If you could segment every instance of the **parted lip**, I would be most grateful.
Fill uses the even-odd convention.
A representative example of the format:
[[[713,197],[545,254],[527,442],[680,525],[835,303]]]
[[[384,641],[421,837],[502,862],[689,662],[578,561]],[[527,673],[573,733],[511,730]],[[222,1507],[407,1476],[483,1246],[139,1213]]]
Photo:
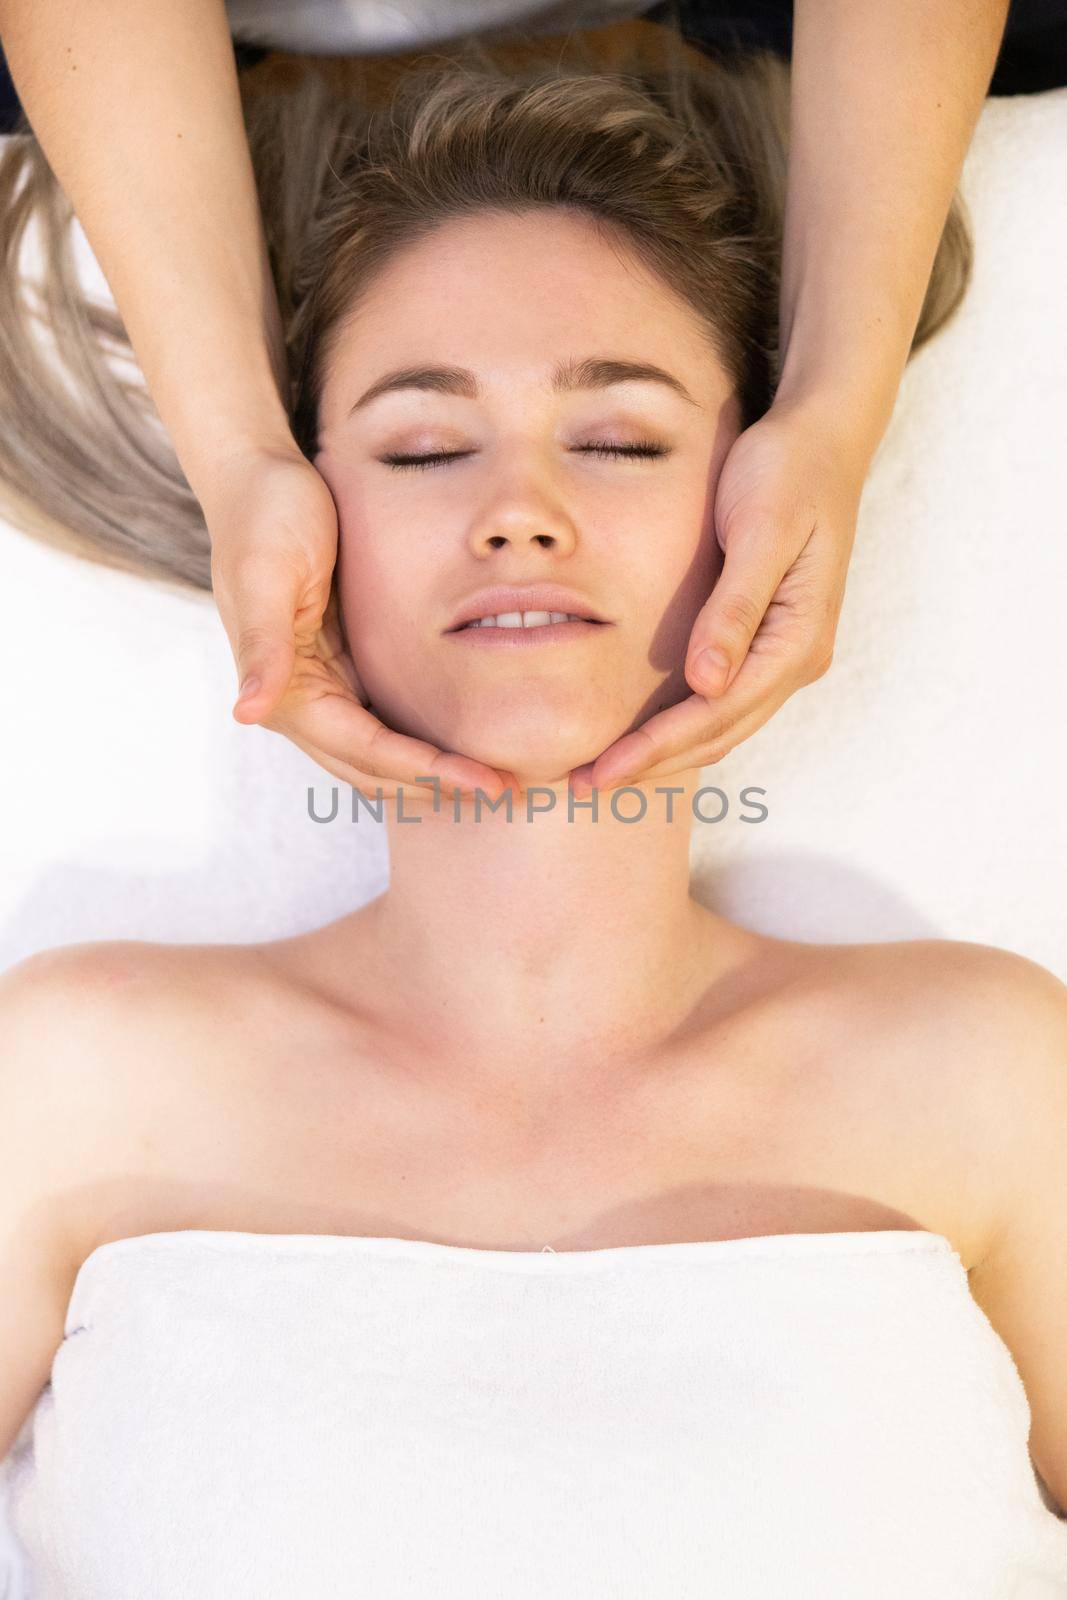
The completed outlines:
[[[536,584],[525,586],[498,586],[483,589],[468,597],[459,608],[446,632],[458,631],[468,623],[485,617],[514,612],[540,611],[563,612],[597,623],[605,621],[582,596],[575,591],[555,585]]]

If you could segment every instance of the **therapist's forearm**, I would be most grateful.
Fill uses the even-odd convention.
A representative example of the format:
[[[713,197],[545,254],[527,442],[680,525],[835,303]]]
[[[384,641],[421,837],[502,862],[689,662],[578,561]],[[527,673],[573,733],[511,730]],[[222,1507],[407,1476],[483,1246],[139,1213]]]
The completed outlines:
[[[198,478],[208,479],[228,449],[248,440],[270,445],[287,438],[284,346],[242,116],[236,70],[223,0],[0,0],[0,33],[17,91],[40,145],[66,193],[108,282],[152,396],[195,493]]]
[[[994,68],[1009,6],[1001,0],[795,0],[789,169],[782,268],[781,309],[782,362],[778,398],[822,403],[863,450],[872,454],[888,425],[953,193]]]

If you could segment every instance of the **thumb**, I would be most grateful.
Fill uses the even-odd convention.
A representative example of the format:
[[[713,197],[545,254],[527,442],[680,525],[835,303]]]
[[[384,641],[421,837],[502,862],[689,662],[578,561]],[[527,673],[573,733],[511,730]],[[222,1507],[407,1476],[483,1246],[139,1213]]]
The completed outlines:
[[[240,688],[233,712],[238,722],[258,722],[275,708],[289,686],[295,662],[295,620],[300,598],[298,578],[293,571],[275,557],[258,556],[242,562],[230,615],[223,619],[232,640]]]
[[[775,542],[768,529],[766,538],[735,541],[727,546],[723,569],[711,595],[694,623],[686,665],[686,680],[696,693],[718,696],[724,692],[738,672],[782,578]]]

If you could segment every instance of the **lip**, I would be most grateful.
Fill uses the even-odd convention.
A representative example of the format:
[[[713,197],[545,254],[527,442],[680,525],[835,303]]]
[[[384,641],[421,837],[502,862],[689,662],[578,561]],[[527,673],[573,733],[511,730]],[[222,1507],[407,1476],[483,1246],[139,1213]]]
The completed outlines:
[[[580,623],[550,624],[538,629],[503,629],[495,627],[466,630],[472,637],[481,634],[495,638],[503,634],[543,633],[560,638],[565,632],[589,632],[594,625],[607,623],[585,598],[575,591],[555,585],[529,585],[525,586],[499,586],[483,589],[470,596],[459,608],[445,632],[454,633],[464,629],[466,624],[485,616],[530,611],[563,612],[585,619]]]
[[[449,632],[445,635],[470,647],[516,649],[534,648],[591,636],[611,624],[582,620],[531,627],[491,627],[461,628]]]

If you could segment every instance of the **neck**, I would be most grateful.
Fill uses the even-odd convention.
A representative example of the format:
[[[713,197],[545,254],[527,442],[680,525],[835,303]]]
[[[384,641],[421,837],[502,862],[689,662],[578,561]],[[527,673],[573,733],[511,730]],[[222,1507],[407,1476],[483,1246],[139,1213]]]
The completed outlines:
[[[698,770],[659,781],[681,791],[668,796],[649,783],[638,794],[632,791],[597,794],[597,811],[570,801],[567,783],[514,792],[511,817],[444,794],[436,812],[427,798],[411,804],[405,790],[402,821],[395,806],[388,808],[391,868],[389,889],[356,916],[376,1004],[385,1007],[406,1041],[430,1059],[465,1064],[476,1076],[545,1084],[582,1062],[596,1072],[665,1042],[686,1019],[719,970],[735,958],[728,925],[694,901],[689,890],[689,847]]]

